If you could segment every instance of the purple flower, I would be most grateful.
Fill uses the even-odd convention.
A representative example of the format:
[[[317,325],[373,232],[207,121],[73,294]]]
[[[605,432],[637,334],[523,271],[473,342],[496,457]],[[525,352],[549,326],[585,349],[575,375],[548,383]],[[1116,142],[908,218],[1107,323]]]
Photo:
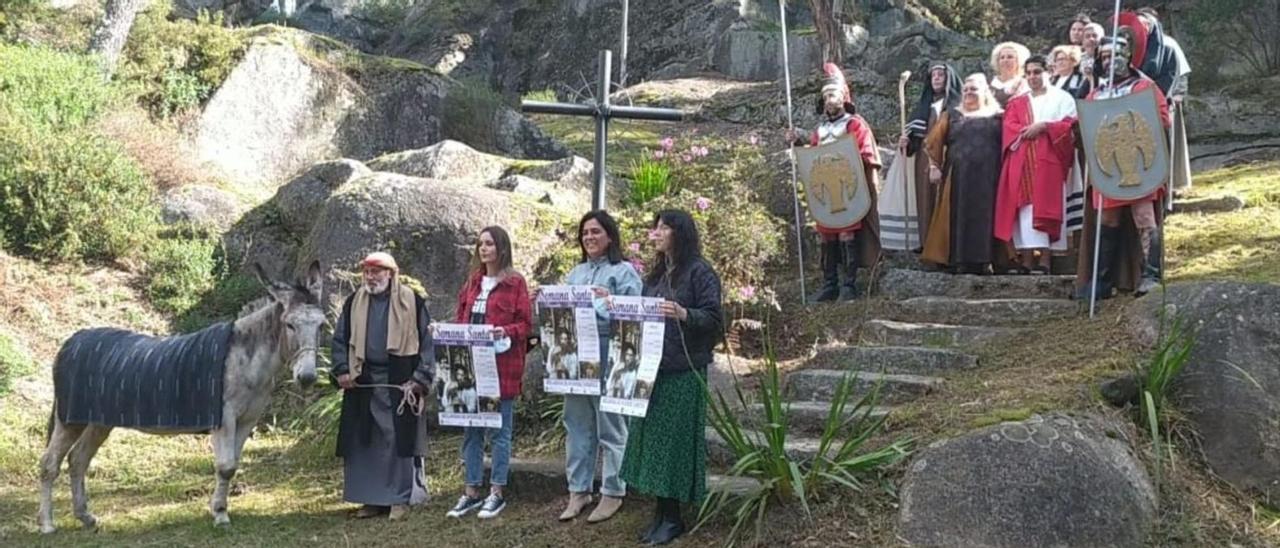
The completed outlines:
[[[629,249],[632,253],[636,253],[640,252],[641,247],[639,243],[636,242],[632,242],[628,247]]]
[[[681,157],[684,162],[689,163],[687,162],[692,162],[693,158],[689,153],[684,153]]]
[[[754,298],[756,293],[756,288],[750,284],[739,289],[739,294],[743,300],[750,300]]]
[[[662,150],[655,150],[653,153],[653,157],[656,159],[660,160],[664,158],[666,153]]]
[[[697,146],[692,148],[693,154],[700,157],[704,157],[708,155],[710,150],[705,146]]]
[[[643,274],[645,267],[644,262],[639,259],[631,259],[629,262],[638,273]]]
[[[712,201],[705,197],[698,197],[695,201],[695,207],[700,211],[707,211],[711,207]]]
[[[675,145],[673,137],[665,137],[659,141],[659,143],[663,151],[669,152],[673,149]]]

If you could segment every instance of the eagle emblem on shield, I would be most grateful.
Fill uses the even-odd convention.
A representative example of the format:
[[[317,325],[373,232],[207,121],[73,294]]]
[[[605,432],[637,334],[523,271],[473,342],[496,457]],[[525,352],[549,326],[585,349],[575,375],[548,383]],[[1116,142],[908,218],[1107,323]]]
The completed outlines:
[[[1116,98],[1077,101],[1079,122],[1091,183],[1096,190],[1109,198],[1117,200],[1131,200],[1148,196],[1166,182],[1169,175],[1169,153],[1153,87]]]
[[[848,227],[862,220],[871,209],[871,199],[863,165],[852,135],[847,134],[826,144],[813,147],[796,148],[797,176],[804,184],[806,202],[811,215],[818,224],[828,228],[837,229]]]

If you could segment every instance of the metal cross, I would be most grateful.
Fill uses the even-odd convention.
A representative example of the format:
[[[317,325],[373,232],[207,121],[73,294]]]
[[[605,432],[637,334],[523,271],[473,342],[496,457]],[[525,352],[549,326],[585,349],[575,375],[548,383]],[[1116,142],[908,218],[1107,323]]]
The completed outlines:
[[[592,116],[596,124],[595,136],[594,183],[592,202],[594,209],[605,209],[606,146],[609,121],[614,118],[668,121],[682,121],[684,113],[680,110],[648,107],[618,106],[611,105],[609,99],[611,67],[611,50],[602,50],[598,58],[597,75],[598,89],[594,103],[582,104],[533,101],[522,101],[521,108],[524,113],[535,113]]]

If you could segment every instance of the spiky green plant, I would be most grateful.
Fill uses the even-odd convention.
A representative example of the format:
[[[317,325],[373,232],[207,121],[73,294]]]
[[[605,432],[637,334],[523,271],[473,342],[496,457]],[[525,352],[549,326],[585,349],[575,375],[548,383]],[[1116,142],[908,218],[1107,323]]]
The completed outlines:
[[[911,440],[903,438],[877,450],[866,447],[868,441],[883,429],[887,416],[871,417],[879,398],[881,383],[854,401],[854,373],[846,373],[834,394],[824,423],[817,454],[811,459],[796,458],[786,452],[790,405],[784,398],[780,376],[774,356],[768,351],[766,358],[766,372],[756,394],[763,408],[763,427],[758,433],[745,428],[740,418],[749,408],[746,396],[735,375],[733,403],[720,393],[706,393],[711,404],[710,423],[727,445],[735,460],[728,474],[756,479],[763,488],[750,494],[713,493],[704,501],[699,514],[698,527],[729,511],[733,525],[727,541],[732,546],[748,526],[754,526],[756,538],[762,532],[767,511],[771,505],[798,503],[807,517],[811,517],[811,504],[844,489],[863,491],[868,479],[876,477],[880,471],[902,460],[910,451]]]

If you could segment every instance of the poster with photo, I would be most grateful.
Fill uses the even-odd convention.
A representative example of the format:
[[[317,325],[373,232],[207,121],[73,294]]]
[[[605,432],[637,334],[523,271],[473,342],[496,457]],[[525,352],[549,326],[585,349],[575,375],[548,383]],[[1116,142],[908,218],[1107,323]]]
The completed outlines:
[[[492,326],[467,324],[435,323],[432,327],[436,364],[436,390],[440,404],[439,423],[443,426],[459,426],[493,428],[502,428],[502,417],[499,410],[500,388]]]
[[[665,320],[658,308],[665,299],[646,297],[613,297],[612,318],[612,337],[608,354],[610,374],[600,406],[603,411],[617,414],[644,417],[662,356],[665,331]]]
[[[541,326],[540,336],[546,349],[544,367],[545,371],[544,390],[549,393],[599,396],[601,390],[600,386],[601,366],[598,330],[593,302],[594,292],[591,286],[563,286],[543,286],[538,297],[538,308]]]

